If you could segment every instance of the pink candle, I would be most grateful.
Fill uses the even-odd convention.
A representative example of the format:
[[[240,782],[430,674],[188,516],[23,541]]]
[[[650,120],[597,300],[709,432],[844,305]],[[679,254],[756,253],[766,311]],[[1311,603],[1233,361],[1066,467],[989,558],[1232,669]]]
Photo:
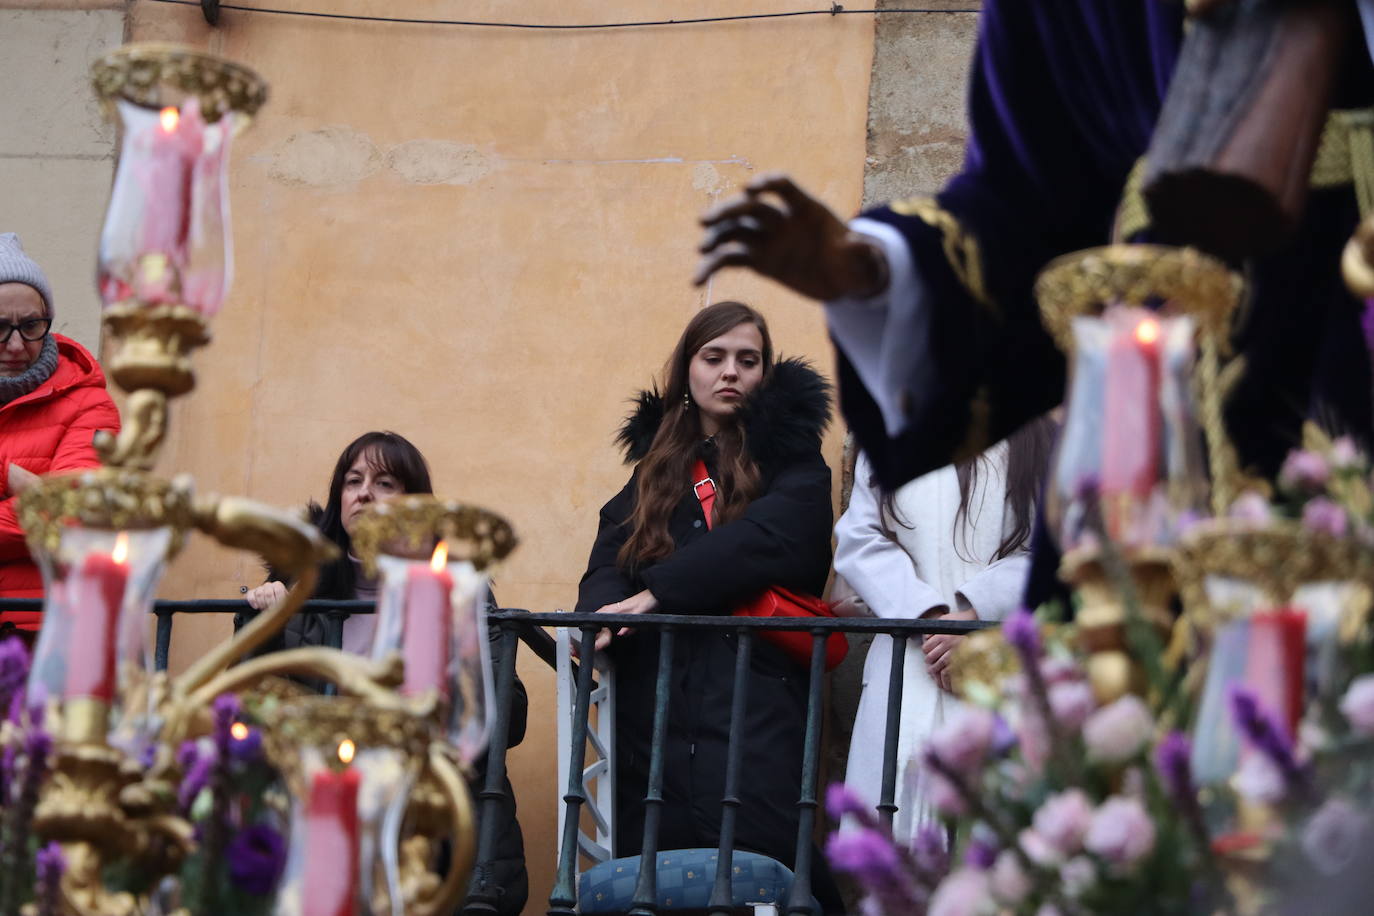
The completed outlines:
[[[1251,620],[1251,634],[1245,673],[1245,682],[1256,694],[1264,705],[1282,718],[1289,730],[1290,737],[1296,736],[1303,709],[1306,650],[1306,615],[1302,610],[1288,607],[1254,614]]]
[[[196,102],[192,98],[179,110],[174,107],[163,108],[157,123],[145,130],[139,149],[140,158],[136,164],[145,199],[140,242],[138,248],[140,267],[137,293],[149,302],[174,301],[179,293],[173,269],[180,270],[186,259],[193,171],[203,143],[203,125]]]
[[[359,821],[357,803],[361,775],[349,765],[339,772],[324,767],[313,776],[305,815],[306,849],[304,877],[301,886],[302,916],[355,916],[359,874]]]
[[[1104,515],[1109,535],[1119,541],[1129,539],[1129,519],[1145,507],[1158,478],[1161,446],[1159,323],[1151,316],[1117,329],[1109,344],[1104,395],[1101,491]]]
[[[113,555],[93,553],[87,556],[79,568],[69,575],[67,583],[67,605],[72,625],[67,647],[65,698],[89,697],[109,702],[113,697],[115,689],[119,615],[128,578],[127,537],[122,535]]]
[[[454,583],[445,566],[447,547],[441,542],[429,566],[413,565],[408,571],[405,596],[402,653],[405,665],[405,675],[402,690],[403,695],[416,695],[435,688],[443,698],[447,696],[452,614],[450,603]]]

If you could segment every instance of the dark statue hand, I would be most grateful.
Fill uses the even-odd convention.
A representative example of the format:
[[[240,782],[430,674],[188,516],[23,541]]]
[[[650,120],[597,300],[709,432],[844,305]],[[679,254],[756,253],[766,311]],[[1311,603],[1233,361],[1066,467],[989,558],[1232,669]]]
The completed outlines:
[[[847,296],[868,296],[882,291],[887,285],[887,264],[881,249],[872,240],[851,231],[835,214],[784,175],[775,173],[757,177],[738,195],[719,204],[700,217],[707,231],[699,249],[704,256],[694,274],[694,284],[701,285],[722,267],[746,267],[775,280],[801,294],[817,300],[832,300]]]

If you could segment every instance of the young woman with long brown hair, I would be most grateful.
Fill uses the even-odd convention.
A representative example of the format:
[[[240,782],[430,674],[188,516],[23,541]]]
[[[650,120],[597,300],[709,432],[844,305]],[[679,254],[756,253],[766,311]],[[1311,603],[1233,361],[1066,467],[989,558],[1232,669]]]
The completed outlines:
[[[726,301],[704,308],[688,324],[663,370],[662,387],[641,393],[618,438],[635,470],[628,484],[601,510],[598,534],[579,591],[578,610],[617,613],[728,614],[772,585],[819,596],[829,573],[831,510],[830,472],[820,453],[821,436],[829,416],[829,385],[801,360],[775,360],[765,318],[747,305]],[[708,847],[718,844],[736,643],[733,632],[677,633],[666,743],[660,849]],[[741,762],[736,847],[768,855],[790,866],[795,854],[808,673],[768,640],[754,640]],[[640,853],[659,643],[654,632],[622,629],[599,640],[615,660],[617,684],[617,855]],[[694,491],[692,468],[702,459],[718,491],[709,526]],[[841,905],[819,855],[812,889],[828,913]]]
[[[883,492],[862,452],[856,462],[855,485],[848,507],[836,526],[835,571],[854,592],[867,613],[877,617],[977,619],[999,621],[1018,606],[1029,569],[1028,544],[1053,438],[1053,421],[1040,418],[975,458],[923,475],[894,492]],[[948,661],[961,636],[933,636],[907,642],[898,748],[897,811],[893,826],[898,836],[909,839],[934,816],[918,783],[905,775],[933,730],[950,717],[958,701],[949,693]],[[874,638],[865,663],[863,685],[850,746],[846,783],[875,805],[879,801],[888,700],[887,691],[893,644],[889,635]]]

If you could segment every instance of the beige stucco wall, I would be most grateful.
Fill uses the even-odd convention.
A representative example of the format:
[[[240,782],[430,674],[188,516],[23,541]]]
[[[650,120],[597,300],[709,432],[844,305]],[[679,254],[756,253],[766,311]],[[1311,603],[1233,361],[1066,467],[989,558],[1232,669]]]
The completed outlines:
[[[698,212],[762,169],[786,167],[844,212],[857,209],[862,191],[867,96],[874,26],[869,16],[823,17],[659,29],[541,32],[331,22],[225,12],[220,29],[208,29],[198,10],[142,1],[130,8],[134,39],[172,39],[211,49],[252,65],[272,82],[272,101],[234,153],[233,203],[238,270],[233,296],[215,326],[216,342],[197,359],[201,387],[179,407],[161,469],[192,472],[200,487],[290,506],[323,496],[332,461],[349,439],[370,428],[391,428],[413,439],[431,460],[439,492],[496,508],[511,519],[524,543],[496,585],[502,604],[545,610],[572,606],[600,506],[627,476],[610,442],[632,391],[650,381],[690,314],[714,298],[741,297],[766,311],[782,351],[812,356],[828,373],[831,359],[818,308],[759,281],[729,274],[702,291],[690,287]],[[532,875],[531,913],[546,899],[555,851],[552,678],[531,660],[520,668],[531,695],[531,737],[511,757]],[[463,18],[567,22],[737,13],[732,0],[529,0],[461,4]],[[165,583],[166,597],[227,597],[262,579],[255,560],[198,543],[187,551]],[[362,14],[440,17],[456,13],[453,3],[352,0],[328,6]],[[179,666],[228,633],[226,622],[179,623],[172,664]],[[770,10],[816,8],[812,0],[784,0]]]
[[[42,265],[52,285],[57,316],[55,329],[94,349],[99,344],[99,302],[94,283],[97,242],[114,159],[114,132],[104,121],[88,83],[90,61],[123,42],[125,23],[124,2],[77,0],[19,3],[14,0],[0,0],[0,113],[0,232],[18,232],[28,254]]]

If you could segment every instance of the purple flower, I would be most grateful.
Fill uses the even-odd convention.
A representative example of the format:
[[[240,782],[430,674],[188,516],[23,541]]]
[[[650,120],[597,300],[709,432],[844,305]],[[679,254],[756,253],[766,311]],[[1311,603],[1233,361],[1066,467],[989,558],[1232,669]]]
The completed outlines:
[[[178,792],[178,799],[183,811],[189,812],[197,797],[209,784],[217,759],[217,753],[213,744],[192,742],[184,742],[178,753],[178,761],[183,770],[182,782]]]
[[[1022,607],[1011,614],[1002,625],[1003,636],[1021,655],[1023,660],[1037,658],[1041,652],[1041,645],[1039,631],[1032,613],[1026,608]]]
[[[61,880],[66,868],[66,862],[60,845],[54,841],[39,849],[35,856],[35,866],[37,881],[36,892],[39,916],[57,916],[60,912]]]
[[[1272,762],[1281,774],[1286,785],[1290,788],[1303,779],[1302,769],[1296,758],[1287,729],[1270,711],[1261,705],[1257,696],[1244,686],[1234,686],[1230,694],[1230,706],[1233,719],[1239,732],[1250,744]]]
[[[877,910],[886,913],[901,913],[919,911],[922,903],[922,894],[905,867],[901,856],[889,837],[876,829],[862,828],[833,833],[826,844],[826,857],[836,869],[853,875]]]
[[[1326,497],[1315,497],[1303,506],[1302,525],[1309,530],[1320,533],[1324,533],[1336,538],[1344,538],[1349,530],[1348,518],[1344,508]]]
[[[249,894],[257,896],[267,896],[273,891],[281,874],[285,861],[285,843],[280,833],[268,824],[259,823],[247,827],[237,833],[230,842],[225,851],[230,880],[238,888]]]
[[[1281,488],[1291,490],[1313,492],[1321,489],[1330,478],[1330,468],[1325,458],[1319,454],[1305,450],[1293,450],[1288,455],[1279,473],[1278,481]]]
[[[912,842],[912,857],[919,872],[932,882],[947,873],[950,864],[945,831],[941,825],[927,823],[918,830]]]
[[[981,870],[987,870],[991,868],[997,859],[998,851],[997,847],[991,843],[975,838],[968,846],[965,853],[965,864],[969,867]]]
[[[1094,814],[1084,841],[1085,848],[1113,866],[1120,872],[1128,872],[1153,851],[1156,837],[1155,825],[1140,801],[1136,798],[1113,796],[1101,805]]]
[[[1080,476],[1075,483],[1073,489],[1073,495],[1076,502],[1092,502],[1097,498],[1101,488],[1101,481],[1099,475],[1089,472]]]
[[[256,762],[262,757],[262,735],[258,729],[246,726],[242,738],[232,737],[229,746],[229,757],[232,761],[242,764],[251,764]]]
[[[1156,749],[1155,762],[1162,781],[1171,797],[1176,800],[1191,800],[1196,796],[1191,774],[1191,744],[1187,736],[1181,732],[1175,731],[1165,736]]]
[[[1150,739],[1154,723],[1148,708],[1139,697],[1127,694],[1092,713],[1083,724],[1083,737],[1090,757],[1108,763],[1123,763],[1135,756]]]
[[[1364,300],[1365,304],[1361,319],[1361,323],[1367,348],[1374,351],[1374,298]]]
[[[993,730],[990,741],[990,750],[995,756],[1000,757],[1008,753],[1017,744],[1017,734],[1006,720],[999,715],[995,717]]]
[[[1353,731],[1364,736],[1374,736],[1374,674],[1366,674],[1354,679],[1340,701],[1339,707],[1341,712],[1349,722]]]
[[[216,697],[213,703],[213,737],[216,748],[223,757],[228,757],[232,739],[232,727],[241,710],[241,706],[237,697],[229,692]]]
[[[848,815],[862,816],[872,816],[873,808],[864,801],[857,793],[841,782],[834,782],[829,785],[826,792],[826,809],[832,819],[837,821]]]
[[[22,692],[29,673],[30,661],[29,654],[22,640],[16,636],[0,642],[0,709],[9,709],[14,698]]]
[[[1370,827],[1370,820],[1361,810],[1344,798],[1334,797],[1325,802],[1311,817],[1301,832],[1301,846],[1309,859],[1317,869],[1328,875],[1337,875],[1354,863],[1363,846]]]

